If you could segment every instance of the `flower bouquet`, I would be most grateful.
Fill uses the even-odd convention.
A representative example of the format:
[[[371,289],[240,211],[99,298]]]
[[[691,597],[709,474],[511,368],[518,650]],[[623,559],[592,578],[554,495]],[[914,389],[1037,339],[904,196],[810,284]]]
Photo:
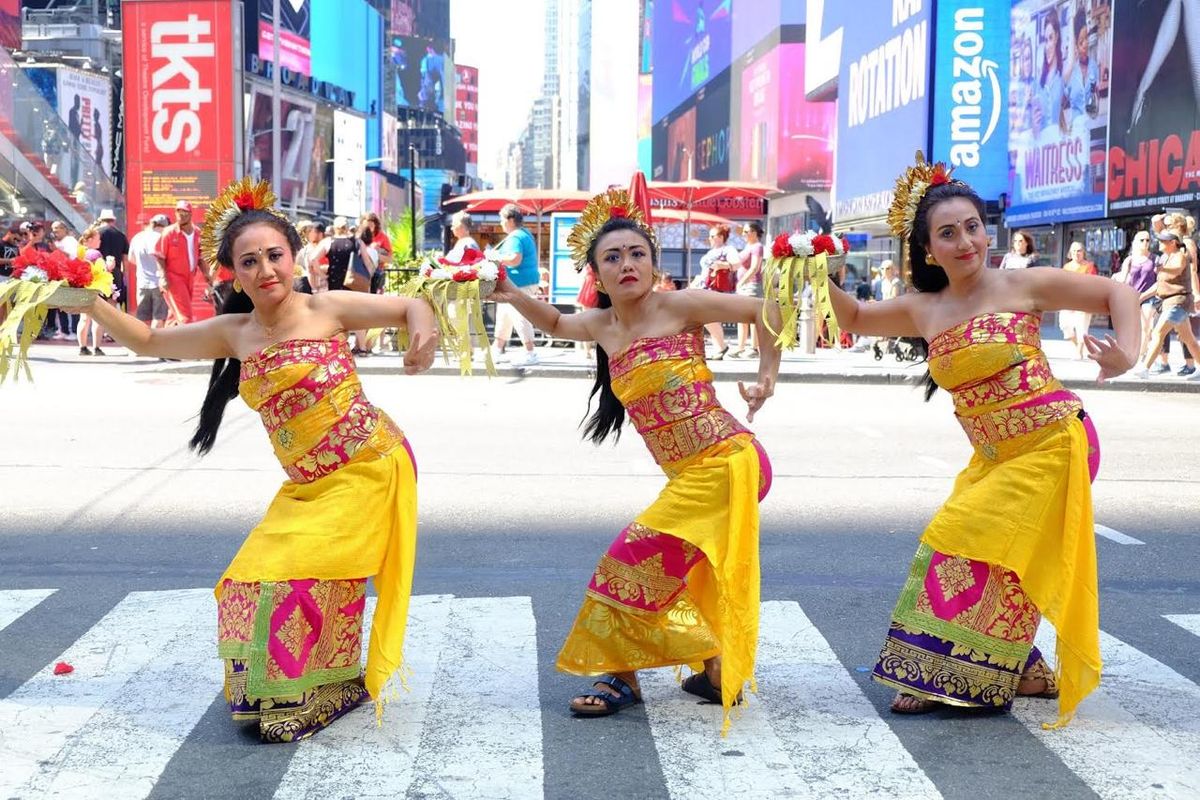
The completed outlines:
[[[75,259],[60,251],[26,251],[14,258],[11,278],[0,283],[0,307],[7,312],[0,326],[0,384],[6,379],[11,367],[10,361],[15,357],[17,375],[23,369],[27,377],[32,378],[28,363],[28,348],[41,328],[50,308],[81,308],[90,305],[97,296],[109,296],[113,290],[113,277],[99,251],[82,249]]]
[[[839,329],[836,317],[833,312],[829,289],[829,277],[831,270],[836,272],[845,265],[849,244],[836,234],[807,233],[781,234],[774,239],[765,270],[766,299],[780,305],[783,324],[780,332],[772,331],[781,347],[790,349],[796,346],[799,311],[798,298],[807,282],[812,285],[813,303],[818,314],[825,322],[826,335],[831,342],[838,342]],[[764,320],[771,331],[770,325],[764,312]]]
[[[482,314],[482,301],[486,299],[505,276],[504,267],[490,260],[478,248],[466,247],[457,260],[441,257],[428,259],[421,267],[417,276],[401,287],[400,293],[407,296],[424,298],[432,305],[437,319],[446,362],[452,349],[458,356],[461,375],[470,375],[474,335],[483,338],[487,373],[494,376],[495,369],[486,340],[486,331]]]

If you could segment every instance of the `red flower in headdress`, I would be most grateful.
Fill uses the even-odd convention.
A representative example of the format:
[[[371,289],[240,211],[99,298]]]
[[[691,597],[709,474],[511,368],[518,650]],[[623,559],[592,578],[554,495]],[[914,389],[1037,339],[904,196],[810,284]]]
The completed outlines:
[[[629,216],[627,209],[619,206],[614,206],[610,211],[610,218],[628,218]]]
[[[781,233],[775,239],[772,245],[772,256],[776,258],[787,258],[793,256],[793,252],[786,233]]]
[[[936,186],[946,184],[950,182],[950,178],[943,164],[938,163],[935,167],[932,175],[930,179],[930,186]]]
[[[254,194],[248,190],[239,193],[233,197],[233,203],[242,211],[252,210],[255,206]]]

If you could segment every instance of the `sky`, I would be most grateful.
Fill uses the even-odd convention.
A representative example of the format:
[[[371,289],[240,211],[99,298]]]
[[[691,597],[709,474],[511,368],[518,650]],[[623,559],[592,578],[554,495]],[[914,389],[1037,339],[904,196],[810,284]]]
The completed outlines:
[[[544,0],[451,0],[451,35],[456,45],[455,62],[479,68],[479,168],[482,179],[501,185],[503,180],[503,157],[509,143],[518,137],[526,121],[532,102],[539,95],[543,74],[544,34]]]

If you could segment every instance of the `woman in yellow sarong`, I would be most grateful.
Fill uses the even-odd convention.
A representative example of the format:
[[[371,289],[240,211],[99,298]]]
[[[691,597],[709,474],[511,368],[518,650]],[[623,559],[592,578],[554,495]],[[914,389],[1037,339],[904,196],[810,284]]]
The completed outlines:
[[[1058,725],[1068,722],[1080,701],[1100,683],[1098,587],[1090,486],[1100,456],[1095,431],[1078,398],[1054,378],[1040,344],[1041,313],[1066,309],[1111,315],[1117,338],[1086,338],[1090,357],[1100,365],[1099,381],[1119,375],[1134,365],[1140,340],[1138,297],[1129,287],[1101,278],[1051,269],[987,270],[988,240],[982,199],[967,185],[950,177],[943,164],[928,165],[918,153],[918,163],[899,178],[888,224],[904,245],[916,291],[882,303],[862,304],[833,287],[833,308],[843,329],[869,336],[920,336],[928,340],[927,400],[939,386],[951,392],[957,417],[976,452],[923,535],[874,672],[875,679],[899,690],[891,708],[898,713],[920,713],[944,705],[1008,709],[1016,695],[1058,698]],[[1052,672],[1032,643],[1042,615],[1056,626],[1057,665]]]
[[[493,297],[510,303],[537,327],[559,338],[597,342],[597,377],[593,395],[599,394],[599,405],[584,430],[597,443],[619,435],[627,413],[669,480],[656,501],[621,532],[597,566],[574,625],[556,661],[559,670],[584,676],[610,676],[570,702],[570,709],[579,716],[604,716],[641,702],[636,670],[687,664],[697,671],[683,683],[683,689],[724,707],[725,717],[753,679],[759,607],[758,503],[770,485],[769,461],[753,435],[718,403],[704,355],[702,326],[714,322],[762,323],[762,300],[703,291],[654,292],[657,249],[653,231],[624,191],[613,190],[592,200],[569,240],[578,266],[594,272],[601,299],[600,308],[566,316],[502,282]],[[752,416],[772,393],[780,359],[773,337],[763,330],[758,383],[740,390]]]
[[[227,188],[209,210],[201,247],[207,268],[221,265],[235,272],[235,292],[215,319],[174,328],[153,329],[98,299],[87,311],[122,345],[139,354],[167,358],[210,358],[216,361],[191,447],[203,455],[213,446],[227,402],[239,394],[260,416],[288,478],[218,583],[218,652],[225,664],[225,691],[234,719],[256,722],[263,742],[288,742],[306,738],[371,698],[379,712],[402,665],[402,647],[412,576],[416,531],[416,465],[402,431],[364,397],[346,341],[346,330],[406,325],[414,344],[405,355],[405,371],[412,375],[431,366],[437,339],[433,310],[421,300],[342,292],[308,295],[293,292],[293,260],[302,246],[294,227],[273,206],[275,199],[265,184],[244,179]],[[372,625],[365,674],[360,666],[366,579],[373,576],[378,602]]]

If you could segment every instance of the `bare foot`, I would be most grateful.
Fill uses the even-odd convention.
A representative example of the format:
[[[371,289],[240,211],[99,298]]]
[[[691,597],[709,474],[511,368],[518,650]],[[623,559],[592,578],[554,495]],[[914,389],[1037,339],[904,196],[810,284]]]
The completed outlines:
[[[903,714],[920,714],[929,712],[935,709],[939,704],[932,700],[902,693],[898,693],[892,702],[891,709],[894,713]]]

